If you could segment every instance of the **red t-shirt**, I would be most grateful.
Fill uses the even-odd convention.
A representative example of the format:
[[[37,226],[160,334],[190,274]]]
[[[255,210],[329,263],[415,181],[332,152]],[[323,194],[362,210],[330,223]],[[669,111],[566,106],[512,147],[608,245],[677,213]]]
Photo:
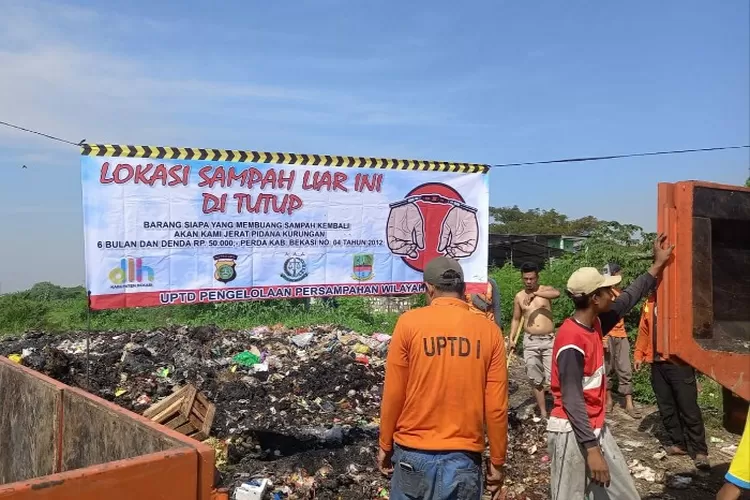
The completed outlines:
[[[573,349],[583,354],[584,362],[582,386],[587,415],[594,431],[602,428],[605,420],[605,411],[606,381],[604,365],[604,355],[601,326],[597,317],[593,329],[589,329],[568,317],[558,329],[553,348],[553,359],[551,377],[551,392],[554,398],[554,407],[550,416],[567,419],[567,415],[563,409],[561,387],[558,369],[557,359],[560,353],[568,349]]]

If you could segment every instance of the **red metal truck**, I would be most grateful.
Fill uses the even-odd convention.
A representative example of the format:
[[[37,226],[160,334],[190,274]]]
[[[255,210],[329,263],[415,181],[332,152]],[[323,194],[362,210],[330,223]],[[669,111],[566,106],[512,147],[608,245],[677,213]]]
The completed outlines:
[[[724,411],[724,426],[741,434],[750,399],[750,188],[693,181],[663,183],[658,186],[658,230],[666,233],[675,245],[674,258],[665,270],[657,294],[659,311],[656,349],[664,358],[675,357],[715,380],[723,387]]]
[[[67,386],[0,356],[0,500],[133,500],[228,500],[227,493],[213,488],[215,474],[214,449],[81,390]]]

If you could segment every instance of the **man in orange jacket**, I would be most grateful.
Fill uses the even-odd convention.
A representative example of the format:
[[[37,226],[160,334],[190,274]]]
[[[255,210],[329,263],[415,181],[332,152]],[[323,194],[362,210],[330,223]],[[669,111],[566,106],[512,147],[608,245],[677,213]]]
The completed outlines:
[[[608,334],[604,337],[603,342],[605,353],[605,367],[607,379],[607,413],[612,412],[614,406],[612,395],[612,383],[616,376],[618,382],[618,392],[625,397],[625,412],[632,418],[640,418],[640,414],[633,403],[632,368],[630,357],[630,344],[624,322],[624,318],[621,318]],[[621,267],[615,263],[609,263],[602,272],[606,276],[622,276]],[[612,287],[613,300],[622,293],[618,287]]]
[[[693,454],[696,467],[705,470],[710,470],[704,424],[701,411],[697,401],[697,386],[695,369],[687,365],[662,359],[656,352],[657,317],[656,295],[654,291],[643,306],[634,353],[634,367],[636,371],[645,363],[651,364],[651,382],[663,424],[673,444],[665,449],[670,455],[686,455],[689,451]]]
[[[469,304],[469,310],[474,313],[482,315],[501,328],[500,300],[499,289],[495,280],[488,277],[487,289],[485,293],[471,294],[466,294],[466,299]]]
[[[488,437],[490,451],[486,477],[488,488],[494,499],[501,496],[507,447],[508,405],[508,380],[505,348],[501,328],[481,316],[469,311],[463,270],[458,262],[446,257],[438,257],[427,263],[423,275],[428,302],[427,306],[410,310],[401,315],[394,329],[387,356],[381,411],[378,464],[383,473],[392,474],[390,498],[396,500],[419,498],[437,500],[458,498],[480,500],[482,493],[482,457]]]

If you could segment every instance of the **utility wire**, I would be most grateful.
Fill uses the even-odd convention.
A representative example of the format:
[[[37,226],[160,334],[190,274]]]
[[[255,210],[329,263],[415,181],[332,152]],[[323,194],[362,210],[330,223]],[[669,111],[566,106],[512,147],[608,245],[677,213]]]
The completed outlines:
[[[4,121],[0,121],[0,125],[2,125],[19,130],[30,133],[42,136],[49,139],[68,144],[75,146],[81,146],[83,143],[83,141],[77,143],[64,139],[54,136],[26,128],[10,123]]]
[[[737,149],[750,148],[750,145],[743,145],[741,146],[729,146],[706,148],[700,148],[677,150],[671,150],[650,152],[638,153],[633,153],[614,155],[561,159],[541,161],[515,163],[499,164],[489,165],[493,168],[501,168],[536,165],[562,163],[571,163],[607,160],[637,157],[668,155],[702,152]]]
[[[671,150],[637,153],[632,153],[613,155],[560,159],[540,161],[499,164],[493,164],[489,166],[492,168],[504,168],[526,166],[561,163],[577,163],[591,161],[598,161],[637,157],[657,156],[726,150],[741,149],[750,148],[750,145],[742,145],[740,146],[727,146],[707,148],[698,148],[678,150]],[[78,143],[26,128],[0,120],[0,124],[12,128],[22,131],[38,135],[53,140],[75,146],[83,146],[84,140]]]

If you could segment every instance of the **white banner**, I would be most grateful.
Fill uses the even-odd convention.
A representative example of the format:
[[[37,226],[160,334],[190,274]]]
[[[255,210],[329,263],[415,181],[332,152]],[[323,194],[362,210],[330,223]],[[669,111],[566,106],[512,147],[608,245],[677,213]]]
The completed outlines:
[[[421,292],[423,265],[438,254],[455,257],[461,262],[470,289],[479,289],[487,280],[488,224],[488,187],[486,166],[341,157],[325,157],[228,151],[86,145],[83,150],[82,173],[87,284],[93,309],[102,309],[241,300],[335,296],[411,294]]]

